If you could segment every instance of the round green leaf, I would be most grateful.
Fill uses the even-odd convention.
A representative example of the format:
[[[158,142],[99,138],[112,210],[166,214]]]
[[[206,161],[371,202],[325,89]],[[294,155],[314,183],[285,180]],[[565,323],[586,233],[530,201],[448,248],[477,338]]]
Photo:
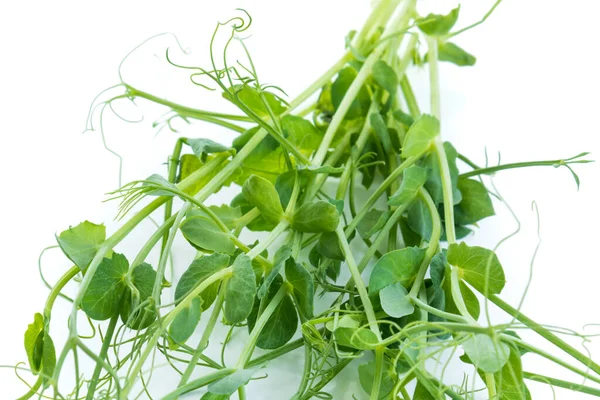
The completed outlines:
[[[107,320],[120,311],[121,300],[126,288],[124,278],[128,271],[129,263],[123,254],[113,253],[112,258],[104,258],[99,265],[82,299],[81,306],[82,310],[92,319],[99,320]]]
[[[378,292],[385,287],[395,283],[398,283],[406,287],[412,283],[418,271],[425,254],[425,250],[417,247],[409,247],[403,249],[397,250],[387,253],[377,261],[373,268],[370,278],[369,285],[369,293],[374,294]]]
[[[312,201],[304,204],[296,210],[292,218],[291,225],[293,229],[299,232],[313,233],[332,232],[336,229],[339,223],[339,214],[337,208],[327,201]]]
[[[255,276],[250,258],[244,254],[240,254],[233,263],[232,268],[232,275],[227,282],[225,292],[225,307],[224,314],[226,319],[232,323],[241,323],[247,318],[251,311],[253,306],[253,301],[256,294],[256,283]]]

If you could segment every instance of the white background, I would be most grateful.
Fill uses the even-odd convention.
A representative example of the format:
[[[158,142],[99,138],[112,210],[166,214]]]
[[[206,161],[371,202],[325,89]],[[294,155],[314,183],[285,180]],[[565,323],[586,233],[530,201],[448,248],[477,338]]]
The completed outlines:
[[[85,219],[106,223],[110,232],[114,231],[114,205],[103,203],[104,193],[117,187],[117,160],[103,149],[98,131],[81,134],[90,103],[97,93],[118,81],[117,66],[128,51],[153,34],[173,31],[193,52],[190,59],[207,65],[207,43],[216,22],[232,16],[236,7],[245,7],[255,19],[247,43],[262,79],[283,87],[292,98],[342,55],[344,36],[352,29],[359,29],[370,8],[366,0],[290,1],[118,1],[4,2],[0,9],[0,108],[2,113],[0,137],[1,204],[0,233],[0,364],[12,364],[26,360],[21,338],[34,313],[42,310],[47,293],[37,274],[37,258],[42,248],[54,244],[54,234]],[[460,152],[483,164],[485,147],[493,164],[499,151],[504,162],[570,157],[584,150],[600,155],[598,115],[600,83],[598,53],[598,2],[588,0],[554,1],[531,0],[525,1],[506,0],[484,25],[457,38],[456,42],[479,58],[475,67],[461,68],[444,64],[441,69],[443,138],[451,140]],[[530,207],[535,199],[540,211],[542,241],[523,311],[540,322],[582,330],[585,323],[597,323],[599,266],[597,253],[599,164],[577,166],[582,183],[579,193],[567,170],[547,168],[503,172],[494,179],[497,187],[522,221],[521,234],[498,249],[509,282],[502,297],[517,305],[526,284],[532,255],[537,241],[535,216]],[[163,110],[145,105],[141,111],[124,104],[122,112],[133,119],[147,114],[145,122],[132,126],[107,116],[107,140],[125,158],[123,181],[143,178],[154,172],[164,173],[164,163],[176,136],[167,130],[156,135],[150,124]],[[125,68],[126,79],[155,93],[200,107],[212,106],[203,90],[187,86],[184,76],[160,62],[165,46],[173,46],[173,41],[165,36],[140,51],[142,57]],[[279,363],[269,379],[251,383],[250,399],[280,399],[294,392],[301,354]],[[497,203],[497,217],[486,220],[472,242],[492,247],[515,228],[507,210]],[[485,13],[492,1],[464,0],[458,25],[466,26]],[[0,369],[0,399],[11,399],[25,392],[11,370]],[[361,395],[352,369],[342,375],[343,382],[333,389],[337,400]],[[570,375],[528,354],[524,369],[567,379]],[[49,253],[44,265],[50,279],[55,279],[70,266],[56,251]],[[195,125],[184,133],[210,136],[229,143],[233,134],[204,125]],[[426,73],[412,71],[422,108],[427,111]],[[66,303],[60,303],[52,328],[58,337],[64,331]],[[528,383],[535,399],[553,398],[547,385]],[[446,11],[455,3],[422,1],[420,10]],[[584,399],[583,395],[556,390],[559,399]],[[523,335],[543,347],[547,345],[534,335]],[[588,346],[596,354],[600,353],[598,342]],[[190,252],[175,259],[185,263]]]

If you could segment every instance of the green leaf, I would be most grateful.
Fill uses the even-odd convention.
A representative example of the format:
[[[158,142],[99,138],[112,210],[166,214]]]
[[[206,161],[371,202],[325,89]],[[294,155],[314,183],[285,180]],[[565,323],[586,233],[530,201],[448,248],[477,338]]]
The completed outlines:
[[[231,230],[235,228],[238,219],[242,216],[242,212],[240,207],[234,207],[224,204],[219,206],[213,205],[208,207],[227,227],[227,228]],[[187,212],[186,217],[205,216],[203,217],[210,218],[204,210],[200,209],[193,209]]]
[[[262,299],[268,292],[272,282],[276,279],[277,276],[280,276],[280,271],[283,266],[287,260],[291,257],[291,249],[288,245],[284,245],[278,249],[274,256],[273,266],[269,274],[265,278],[258,291],[258,298]]]
[[[394,146],[391,139],[386,123],[380,113],[370,113],[370,119],[371,125],[376,134],[380,141],[384,151],[388,155],[394,154],[398,151]]]
[[[387,399],[392,391],[397,380],[397,376],[392,365],[388,361],[384,361],[383,369],[383,373],[380,386],[378,399]],[[375,372],[376,366],[375,361],[368,361],[370,362],[359,365],[358,369],[359,381],[362,388],[369,395],[372,391],[373,382],[375,381]]]
[[[405,170],[403,173],[403,178],[399,188],[395,194],[388,199],[388,204],[392,206],[397,206],[408,203],[416,197],[419,190],[426,182],[428,175],[428,171],[424,168],[414,165]]]
[[[379,341],[374,333],[368,327],[361,327],[359,322],[347,315],[346,315],[340,319],[338,327],[334,332],[335,339],[338,345],[361,350],[369,350],[376,346]]]
[[[468,286],[464,282],[460,281],[459,284],[459,288],[469,314],[476,320],[480,317],[480,306],[478,298]],[[460,315],[452,296],[450,279],[445,279],[443,285],[445,296],[445,301],[446,311],[453,314]],[[446,267],[445,276],[449,277],[451,272],[450,267]]]
[[[126,286],[124,280],[128,270],[129,263],[123,254],[113,253],[112,258],[104,258],[99,265],[90,282],[89,286],[83,296],[81,304],[81,308],[91,319],[100,320],[106,320],[119,312],[122,299]]]
[[[75,227],[71,227],[57,236],[57,241],[61,249],[68,258],[82,271],[86,269],[94,257],[101,244],[105,241],[106,233],[106,227],[102,224],[98,225],[86,220]]]
[[[319,166],[319,167],[311,165],[297,165],[297,171],[312,174],[326,173],[327,174],[338,174],[343,173],[344,167],[334,167],[330,165]]]
[[[236,94],[234,96],[253,112],[262,118],[269,117],[270,115],[266,106],[261,98],[260,94],[262,94],[269,107],[275,115],[279,115],[288,109],[277,96],[270,92],[266,91],[262,91],[259,93],[256,88],[248,85],[243,85],[242,84],[231,86],[230,91]],[[231,101],[233,97],[230,92],[224,92],[223,97]]]
[[[228,281],[226,286],[224,315],[227,320],[232,323],[241,323],[246,319],[252,310],[253,300],[256,294],[256,281],[250,258],[244,254],[240,254],[235,260],[232,265],[232,276]]]
[[[390,95],[395,96],[398,85],[398,79],[396,74],[394,70],[386,63],[382,60],[378,60],[373,64],[372,71],[372,76],[375,82],[381,87],[387,91]]]
[[[180,227],[183,236],[195,247],[201,250],[219,252],[229,254],[233,254],[235,250],[235,246],[230,239],[230,232],[223,232],[212,219],[204,216],[187,217]]]
[[[252,204],[260,210],[262,215],[266,221],[275,224],[279,222],[283,215],[283,211],[277,191],[272,183],[265,179],[255,175],[251,175],[243,185],[242,192],[245,198]]]
[[[28,359],[30,368],[33,374],[37,375],[41,369],[42,364],[43,346],[44,318],[41,313],[36,313],[34,316],[34,323],[29,324],[24,336],[24,345]]]
[[[487,373],[494,373],[500,371],[507,362],[510,354],[510,349],[508,345],[502,342],[493,340],[488,334],[476,334],[463,343],[462,346],[469,358],[477,368]]]
[[[438,59],[441,61],[445,61],[450,62],[458,66],[473,66],[476,62],[476,57],[467,52],[455,44],[450,42],[444,42],[438,44]]]
[[[250,153],[243,161],[241,167],[236,170],[237,176],[234,178],[236,183],[242,186],[251,175],[257,175],[266,179],[273,183],[278,176],[287,170],[283,150],[279,144],[271,135],[267,135]],[[239,151],[248,140],[256,134],[258,127],[255,127],[248,130],[233,141],[233,146]]]
[[[410,206],[408,212],[408,226],[424,240],[430,241],[433,229],[433,221],[429,210],[424,200],[419,197],[417,197]]]
[[[189,145],[194,153],[198,158],[203,159],[204,155],[208,154],[224,152],[232,150],[230,148],[212,140],[205,138],[186,138],[182,140],[185,144]]]
[[[404,112],[400,109],[396,109],[392,114],[395,120],[403,124],[408,128],[414,123],[414,119],[411,115]]]
[[[498,392],[501,400],[531,400],[531,395],[524,383],[521,358],[518,350],[514,346],[510,346],[510,354],[507,362],[500,371],[494,374]]]
[[[455,222],[460,225],[466,225],[473,224],[485,218],[495,214],[492,201],[486,188],[480,181],[472,179],[458,179],[458,188],[462,194],[462,199],[460,203],[454,207],[455,217]]]
[[[426,388],[423,384],[418,381],[417,382],[414,392],[413,397],[413,399],[418,400],[437,400]]]
[[[425,187],[428,191],[436,204],[441,204],[443,201],[443,193],[442,174],[439,165],[437,154],[432,153],[426,156],[423,163],[430,171],[429,177],[425,185]],[[456,163],[458,153],[457,152],[450,142],[445,142],[443,145],[447,160],[450,174],[453,200],[453,204],[458,204],[462,199],[461,191],[458,189],[459,173]]]
[[[292,300],[289,296],[285,296],[269,319],[258,337],[257,346],[262,349],[276,349],[286,344],[293,336],[297,330],[298,322],[298,318],[294,304]],[[255,298],[254,305],[251,313],[248,318],[248,329],[251,332],[255,325],[260,305],[260,299]],[[267,304],[275,295],[283,283],[283,279],[279,274],[274,280],[269,289],[267,297]]]
[[[370,209],[360,221],[357,226],[357,230],[361,237],[365,239],[369,239],[376,231],[380,230],[383,226],[380,222],[384,214],[388,215],[383,220],[384,225],[390,215],[389,212],[385,212],[380,210],[374,209]]]
[[[293,258],[289,258],[285,264],[286,281],[293,287],[292,294],[296,303],[298,310],[305,320],[313,317],[314,287],[312,276],[301,263],[297,263]]]
[[[229,265],[230,257],[221,253],[210,254],[198,258],[193,261],[188,268],[182,275],[176,287],[174,298],[176,303],[178,303],[207,278],[217,272],[225,268]],[[202,299],[202,311],[206,310],[212,304],[216,297],[220,282],[214,282],[199,295]]]
[[[457,274],[479,291],[484,293],[486,288],[486,271],[487,273],[487,293],[492,294],[499,294],[505,285],[505,276],[501,265],[495,253],[490,250],[476,246],[467,246],[463,241],[459,244],[453,243],[448,248],[447,258],[449,263],[459,269]]]
[[[322,233],[316,246],[316,250],[322,255],[330,259],[340,261],[344,261],[345,257],[340,247],[338,238],[336,232],[326,232]]]
[[[351,67],[346,67],[339,72],[338,76],[331,86],[331,100],[336,112],[339,107],[343,98],[349,88],[356,77],[357,73],[355,69]],[[356,97],[351,104],[345,116],[347,120],[364,117],[367,113],[369,109],[371,101],[371,97],[364,84],[360,89]]]
[[[203,394],[203,396],[199,399],[202,400],[227,400],[231,397],[228,395],[222,395],[216,394],[209,392],[207,392]]]
[[[44,330],[43,337],[42,366],[42,374],[44,377],[44,387],[47,387],[47,383],[52,377],[54,373],[56,365],[56,353],[54,344],[49,334]]]
[[[292,115],[285,115],[281,120],[281,124],[284,135],[288,140],[300,150],[300,152],[308,156],[318,148],[321,142],[323,135],[311,122],[301,117]]]
[[[407,288],[413,281],[418,271],[425,254],[425,250],[417,247],[409,247],[403,249],[397,250],[387,253],[380,258],[374,266],[370,277],[369,286],[369,293],[373,294],[377,293],[382,289],[391,284],[398,283]]]
[[[460,6],[450,11],[450,13],[446,15],[430,14],[416,22],[422,32],[429,36],[443,36],[449,33],[452,28],[455,24],[458,18]]]
[[[233,394],[238,388],[247,384],[251,379],[257,371],[257,369],[240,369],[242,370],[237,370],[231,374],[217,381],[210,384],[207,389],[210,393],[229,396]]]
[[[331,232],[335,231],[339,223],[339,213],[335,206],[326,201],[315,201],[311,202],[305,203],[296,210],[292,218],[291,224],[291,228],[299,232],[314,233]]]
[[[151,298],[155,280],[156,280],[156,272],[148,263],[142,263],[135,267],[132,274],[132,284],[137,289],[137,293],[133,293],[130,288],[126,288],[123,298],[122,305],[120,311],[121,319],[126,326],[132,329],[137,330],[144,329],[151,325],[156,320],[156,315],[154,311],[148,309],[148,304],[141,308],[137,307],[142,303]]]
[[[266,221],[261,214],[259,215],[246,225],[246,228],[251,231],[270,231],[277,225]],[[237,208],[241,210],[242,215],[247,213],[252,210],[254,206],[246,200],[242,193],[240,193],[234,197],[230,203],[232,207]]]
[[[438,120],[434,117],[427,114],[423,114],[413,123],[406,134],[404,145],[402,152],[402,156],[406,158],[420,155],[429,149],[432,143],[432,140],[440,134],[440,125]]]
[[[380,290],[379,295],[382,309],[391,317],[400,318],[406,315],[411,315],[414,311],[414,307],[411,302],[406,288],[399,283],[394,283],[387,286]]]
[[[193,334],[201,318],[202,305],[202,301],[200,297],[196,297],[185,307],[177,315],[169,327],[169,334],[175,343],[182,344],[186,342]]]

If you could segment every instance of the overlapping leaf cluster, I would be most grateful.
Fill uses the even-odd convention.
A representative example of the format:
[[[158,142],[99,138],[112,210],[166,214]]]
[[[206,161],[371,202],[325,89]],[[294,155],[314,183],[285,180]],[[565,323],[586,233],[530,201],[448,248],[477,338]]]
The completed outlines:
[[[227,64],[227,53],[235,38],[249,26],[241,17],[220,25],[211,43],[211,67],[205,68],[179,64],[167,53],[169,63],[190,70],[193,83],[206,80],[243,114],[224,114],[189,108],[154,96],[121,82],[126,93],[109,100],[143,98],[169,107],[167,123],[176,118],[214,123],[240,133],[229,147],[206,138],[178,137],[165,176],[158,174],[130,183],[110,194],[121,202],[119,218],[131,218],[108,238],[104,226],[85,221],[57,235],[58,246],[74,265],[52,290],[44,314],[36,314],[24,337],[30,369],[41,377],[24,399],[50,387],[55,398],[136,398],[138,393],[149,395],[148,383],[158,352],[181,377],[177,385],[163,389],[163,399],[175,399],[192,392],[204,399],[246,398],[246,388],[274,358],[303,347],[303,362],[298,362],[299,384],[288,392],[293,399],[331,398],[326,386],[354,359],[365,356],[356,373],[364,392],[354,394],[373,399],[468,399],[484,385],[490,398],[513,400],[531,398],[523,379],[537,376],[523,371],[521,357],[527,352],[554,358],[520,339],[510,326],[531,328],[589,368],[589,372],[567,365],[572,371],[600,383],[600,367],[552,333],[498,298],[507,281],[500,261],[492,250],[468,244],[466,240],[482,220],[494,215],[494,202],[482,176],[509,168],[540,165],[567,166],[584,161],[581,154],[571,159],[478,167],[442,137],[439,111],[438,62],[445,61],[461,66],[473,66],[476,58],[449,40],[459,15],[458,7],[446,15],[417,16],[414,0],[380,0],[362,30],[348,35],[346,53],[337,63],[295,100],[288,103],[279,88],[262,85],[248,55],[248,64]],[[57,357],[49,329],[52,306],[67,284],[79,276],[80,282],[69,323],[71,335]],[[158,208],[164,209],[164,218],[132,260],[112,249]],[[70,394],[62,395],[59,384],[66,357],[83,353],[97,364],[91,375],[77,376],[77,388]],[[431,76],[431,114],[421,113],[405,71],[426,64]],[[166,272],[175,237],[181,235],[198,253],[182,274],[169,281]],[[424,367],[429,358],[444,365],[457,351],[471,380],[461,384],[446,381],[443,373],[434,375]],[[231,335],[236,332],[247,339],[235,365],[206,356],[205,349],[222,343],[224,354]],[[110,321],[102,330],[100,352],[94,353],[79,332],[78,314],[94,321]],[[519,322],[491,327],[482,316],[482,297],[496,304]],[[207,206],[206,200],[231,184],[240,188],[238,195],[223,204]],[[222,57],[215,55],[215,40],[224,27],[230,27]],[[212,334],[217,323],[231,327],[225,340]],[[161,251],[153,267],[147,260],[153,247]],[[545,377],[550,384],[568,386],[568,382]],[[259,240],[246,240],[254,232],[264,232]],[[427,44],[425,56],[420,55],[418,43]]]

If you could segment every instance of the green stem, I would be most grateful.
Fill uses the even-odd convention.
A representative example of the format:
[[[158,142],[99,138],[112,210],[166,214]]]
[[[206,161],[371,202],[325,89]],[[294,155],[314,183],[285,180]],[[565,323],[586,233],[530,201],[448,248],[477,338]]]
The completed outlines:
[[[300,400],[305,391],[308,385],[309,379],[311,375],[312,361],[312,349],[309,343],[305,342],[304,344],[305,354],[304,360],[305,359],[302,378],[298,389],[294,396],[289,400]]]
[[[283,284],[257,320],[247,341],[247,343],[239,357],[236,365],[236,369],[244,369],[252,354],[259,336],[262,330],[278,306],[287,294],[287,286]]]
[[[381,334],[377,323],[377,319],[364,282],[362,278],[353,255],[350,248],[341,224],[337,227],[336,231],[341,249],[346,261],[346,263],[353,279],[363,305],[366,316],[371,330],[380,342],[381,338]]]
[[[409,293],[409,296],[416,298],[418,294],[431,260],[437,251],[441,233],[441,223],[438,211],[431,197],[425,188],[421,188],[418,195],[425,201],[429,213],[432,219],[432,231],[429,243],[423,260],[420,266],[414,282]]]
[[[538,374],[534,374],[529,372],[523,371],[523,377],[526,379],[543,383],[553,386],[559,387],[575,391],[600,397],[600,389],[598,389],[583,385],[578,383],[570,382],[546,376]]]
[[[271,231],[267,237],[262,240],[249,252],[247,254],[250,259],[253,259],[260,255],[263,251],[283,234],[289,227],[289,223],[286,219],[282,219],[276,227]]]
[[[417,297],[412,297],[411,295],[410,299],[412,303],[416,306],[430,313],[450,321],[454,321],[463,323],[467,321],[462,316],[454,314],[439,310],[418,299]]]
[[[406,102],[410,113],[413,118],[418,118],[421,114],[417,101],[407,76],[405,75],[400,82],[400,86]]]
[[[207,346],[211,335],[217,322],[225,296],[225,292],[224,288],[221,288],[213,308],[211,315],[200,340],[196,350],[193,355],[180,380],[178,386],[180,387],[186,384],[203,352]]]
[[[475,319],[471,315],[468,311],[461,292],[460,287],[460,279],[458,273],[458,269],[453,267],[451,270],[450,282],[452,298],[458,310],[463,317],[472,324],[476,325],[477,323]]]
[[[27,393],[17,399],[18,400],[27,400],[36,395],[37,394],[37,390],[41,387],[43,379],[40,375],[34,384]]]
[[[474,176],[483,175],[489,175],[499,171],[504,170],[518,168],[540,166],[551,166],[556,168],[562,166],[566,166],[572,163],[583,163],[588,162],[585,160],[570,162],[568,160],[564,160],[559,160],[535,161],[525,162],[521,162],[504,164],[491,167],[480,168],[460,174],[460,178],[466,178]]]
[[[111,319],[109,323],[99,355],[98,354],[99,359],[103,360],[106,358],[107,352],[113,336],[119,317],[117,312]],[[86,397],[86,400],[93,400],[97,384],[98,384],[98,379],[102,370],[102,365],[99,363],[97,363],[93,372],[88,389]]]
[[[177,389],[163,397],[162,400],[176,400],[182,395],[198,389],[220,379],[232,374],[236,370],[231,368],[223,368],[192,381],[185,385],[177,388]]]
[[[484,376],[485,376],[486,386],[488,390],[489,399],[492,400],[496,400],[497,393],[496,392],[496,387],[495,378],[493,373],[485,373]]]
[[[341,361],[335,365],[329,370],[327,375],[319,381],[319,383],[307,391],[307,393],[303,396],[301,400],[306,400],[313,399],[317,393],[339,374],[354,358],[346,358]]]
[[[230,276],[231,274],[231,267],[228,267],[213,274],[203,281],[193,290],[172,310],[161,320],[158,321],[164,326],[168,326],[183,309],[188,307],[191,302],[207,288],[214,283]],[[156,345],[161,335],[161,329],[157,329],[153,336],[148,340],[144,350],[136,364],[132,367],[126,384],[121,393],[120,400],[127,400],[129,392],[132,388],[146,360]]]
[[[177,168],[179,164],[183,143],[182,137],[177,139],[177,140],[172,154],[168,161],[168,182],[175,183],[177,175]],[[165,222],[169,220],[172,214],[173,199],[169,199],[165,204],[164,215],[164,220]],[[163,252],[168,240],[168,235],[166,232],[163,237],[161,249]]]
[[[570,345],[548,330],[505,302],[496,295],[489,295],[488,298],[491,302],[510,315],[549,341],[599,375],[600,375],[600,366],[589,357],[585,355]]]
[[[50,320],[52,309],[55,301],[60,294],[62,290],[80,271],[80,270],[77,266],[73,266],[62,276],[52,289],[46,301],[44,309],[44,319],[46,322]]]
[[[305,342],[304,338],[300,338],[272,351],[255,358],[246,363],[246,368],[251,368],[262,365],[269,361],[277,358],[281,356],[297,349],[301,347]]]
[[[379,396],[383,373],[385,346],[378,346],[375,350],[375,365],[374,378],[372,383],[372,387],[370,395],[370,400],[378,400]]]

